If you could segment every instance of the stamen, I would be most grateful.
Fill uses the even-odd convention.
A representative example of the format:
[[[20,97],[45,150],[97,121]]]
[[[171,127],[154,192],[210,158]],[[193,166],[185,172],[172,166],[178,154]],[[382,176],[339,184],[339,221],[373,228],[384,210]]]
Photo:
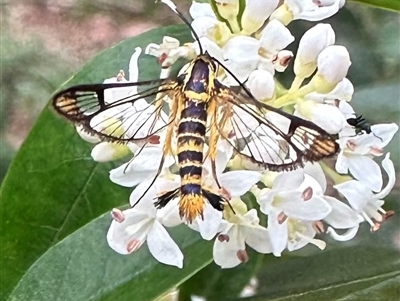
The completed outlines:
[[[221,234],[219,235],[218,236],[218,240],[221,242],[229,242],[230,237],[226,234]]]
[[[323,233],[325,232],[323,223],[320,221],[315,221],[317,222],[313,222],[312,225],[313,229],[319,234]]]
[[[350,141],[347,141],[346,145],[349,150],[354,151],[356,147],[356,145],[353,140],[348,140]]]
[[[147,140],[150,144],[156,145],[160,144],[160,136],[158,135],[154,135],[150,136]]]
[[[371,146],[373,147],[370,147],[370,153],[375,156],[379,156],[383,154],[383,149],[381,148],[375,147]]]
[[[168,55],[166,53],[162,53],[157,59],[157,63],[162,66],[165,60],[167,59]],[[170,66],[164,66],[164,68],[168,67]]]
[[[368,222],[373,228],[375,224],[364,211],[363,213],[362,211],[362,215],[367,222]]]
[[[118,81],[122,81],[125,76],[125,74],[123,70],[120,70],[116,77],[117,82]]]
[[[123,213],[120,209],[114,208],[113,208],[111,212],[111,215],[113,219],[114,220],[119,223],[122,223],[125,219],[125,217]]]
[[[136,240],[132,240],[128,242],[127,246],[127,250],[130,254],[131,253],[139,249],[142,243],[140,242],[142,241]]]
[[[377,222],[370,228],[370,232],[373,233],[379,230],[379,229],[381,225],[382,224]]]
[[[303,201],[307,201],[311,199],[313,195],[313,191],[312,187],[307,187],[303,192],[301,196],[303,199]]]
[[[393,216],[395,212],[392,210],[388,210],[390,211],[385,212],[383,216],[383,220],[386,220]]]
[[[247,262],[249,259],[249,257],[246,251],[244,250],[239,250],[238,252],[237,250],[237,255],[238,259],[242,262]]]
[[[283,222],[285,222],[287,218],[287,216],[283,213],[285,212],[282,212],[278,214],[277,218],[278,224],[283,224]]]

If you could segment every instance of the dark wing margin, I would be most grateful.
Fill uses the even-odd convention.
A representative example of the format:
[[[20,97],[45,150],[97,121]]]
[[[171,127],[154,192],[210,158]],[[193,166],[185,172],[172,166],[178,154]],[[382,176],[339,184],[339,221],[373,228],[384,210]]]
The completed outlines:
[[[77,125],[81,126],[83,130],[104,140],[123,143],[148,139],[164,129],[169,125],[168,117],[164,111],[169,109],[167,103],[173,98],[181,79],[164,79],[132,83],[92,84],[74,86],[57,93],[53,98],[53,107],[58,113]]]
[[[305,162],[315,162],[335,155],[338,151],[339,147],[334,138],[323,129],[311,122],[290,114],[258,101],[248,90],[244,85],[239,82],[240,87],[236,90],[226,87],[215,79],[216,95],[216,100],[219,107],[224,106],[226,114],[219,112],[218,120],[224,120],[219,127],[219,132],[222,137],[229,141],[238,155],[242,156],[243,163],[251,168],[267,169],[273,171],[279,171],[292,170],[303,166]]]

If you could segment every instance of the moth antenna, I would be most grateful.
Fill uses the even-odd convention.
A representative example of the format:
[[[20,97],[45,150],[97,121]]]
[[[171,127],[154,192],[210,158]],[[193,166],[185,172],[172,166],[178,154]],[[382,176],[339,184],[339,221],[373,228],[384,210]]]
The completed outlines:
[[[167,5],[173,12],[177,14],[182,21],[188,26],[195,38],[199,45],[200,54],[203,54],[203,50],[202,46],[200,42],[199,36],[197,34],[194,30],[190,23],[185,17],[177,8],[175,4],[170,0],[156,0],[156,3],[161,2]]]

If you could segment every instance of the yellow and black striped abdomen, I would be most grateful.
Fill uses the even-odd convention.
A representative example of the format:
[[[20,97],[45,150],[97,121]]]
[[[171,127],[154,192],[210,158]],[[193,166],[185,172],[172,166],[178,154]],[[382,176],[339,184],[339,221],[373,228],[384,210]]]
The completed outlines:
[[[184,108],[181,113],[178,129],[178,164],[180,169],[181,185],[180,189],[181,195],[179,205],[181,217],[185,217],[189,222],[199,215],[202,215],[204,204],[202,193],[202,178],[201,180],[203,157],[203,150],[205,137],[207,116],[206,109],[206,103],[200,100],[187,99],[184,104]]]

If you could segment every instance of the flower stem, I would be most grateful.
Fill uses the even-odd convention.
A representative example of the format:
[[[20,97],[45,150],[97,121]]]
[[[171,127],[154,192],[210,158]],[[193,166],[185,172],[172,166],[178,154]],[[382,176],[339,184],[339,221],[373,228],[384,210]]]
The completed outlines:
[[[298,76],[296,76],[289,90],[289,93],[293,93],[297,91],[300,87],[304,80],[305,79]]]
[[[341,175],[339,174],[328,166],[323,162],[319,162],[320,165],[325,174],[326,174],[334,181],[335,185],[351,180],[353,179],[350,176],[346,175]]]
[[[273,106],[277,108],[296,103],[297,99],[300,98],[304,97],[305,95],[310,93],[314,91],[314,86],[311,84],[307,84],[298,90],[297,92],[291,93],[290,92],[285,95],[280,97],[274,101]]]
[[[240,33],[241,30],[237,19],[236,18],[232,18],[228,20],[227,20],[230,25],[232,32],[233,33]]]

